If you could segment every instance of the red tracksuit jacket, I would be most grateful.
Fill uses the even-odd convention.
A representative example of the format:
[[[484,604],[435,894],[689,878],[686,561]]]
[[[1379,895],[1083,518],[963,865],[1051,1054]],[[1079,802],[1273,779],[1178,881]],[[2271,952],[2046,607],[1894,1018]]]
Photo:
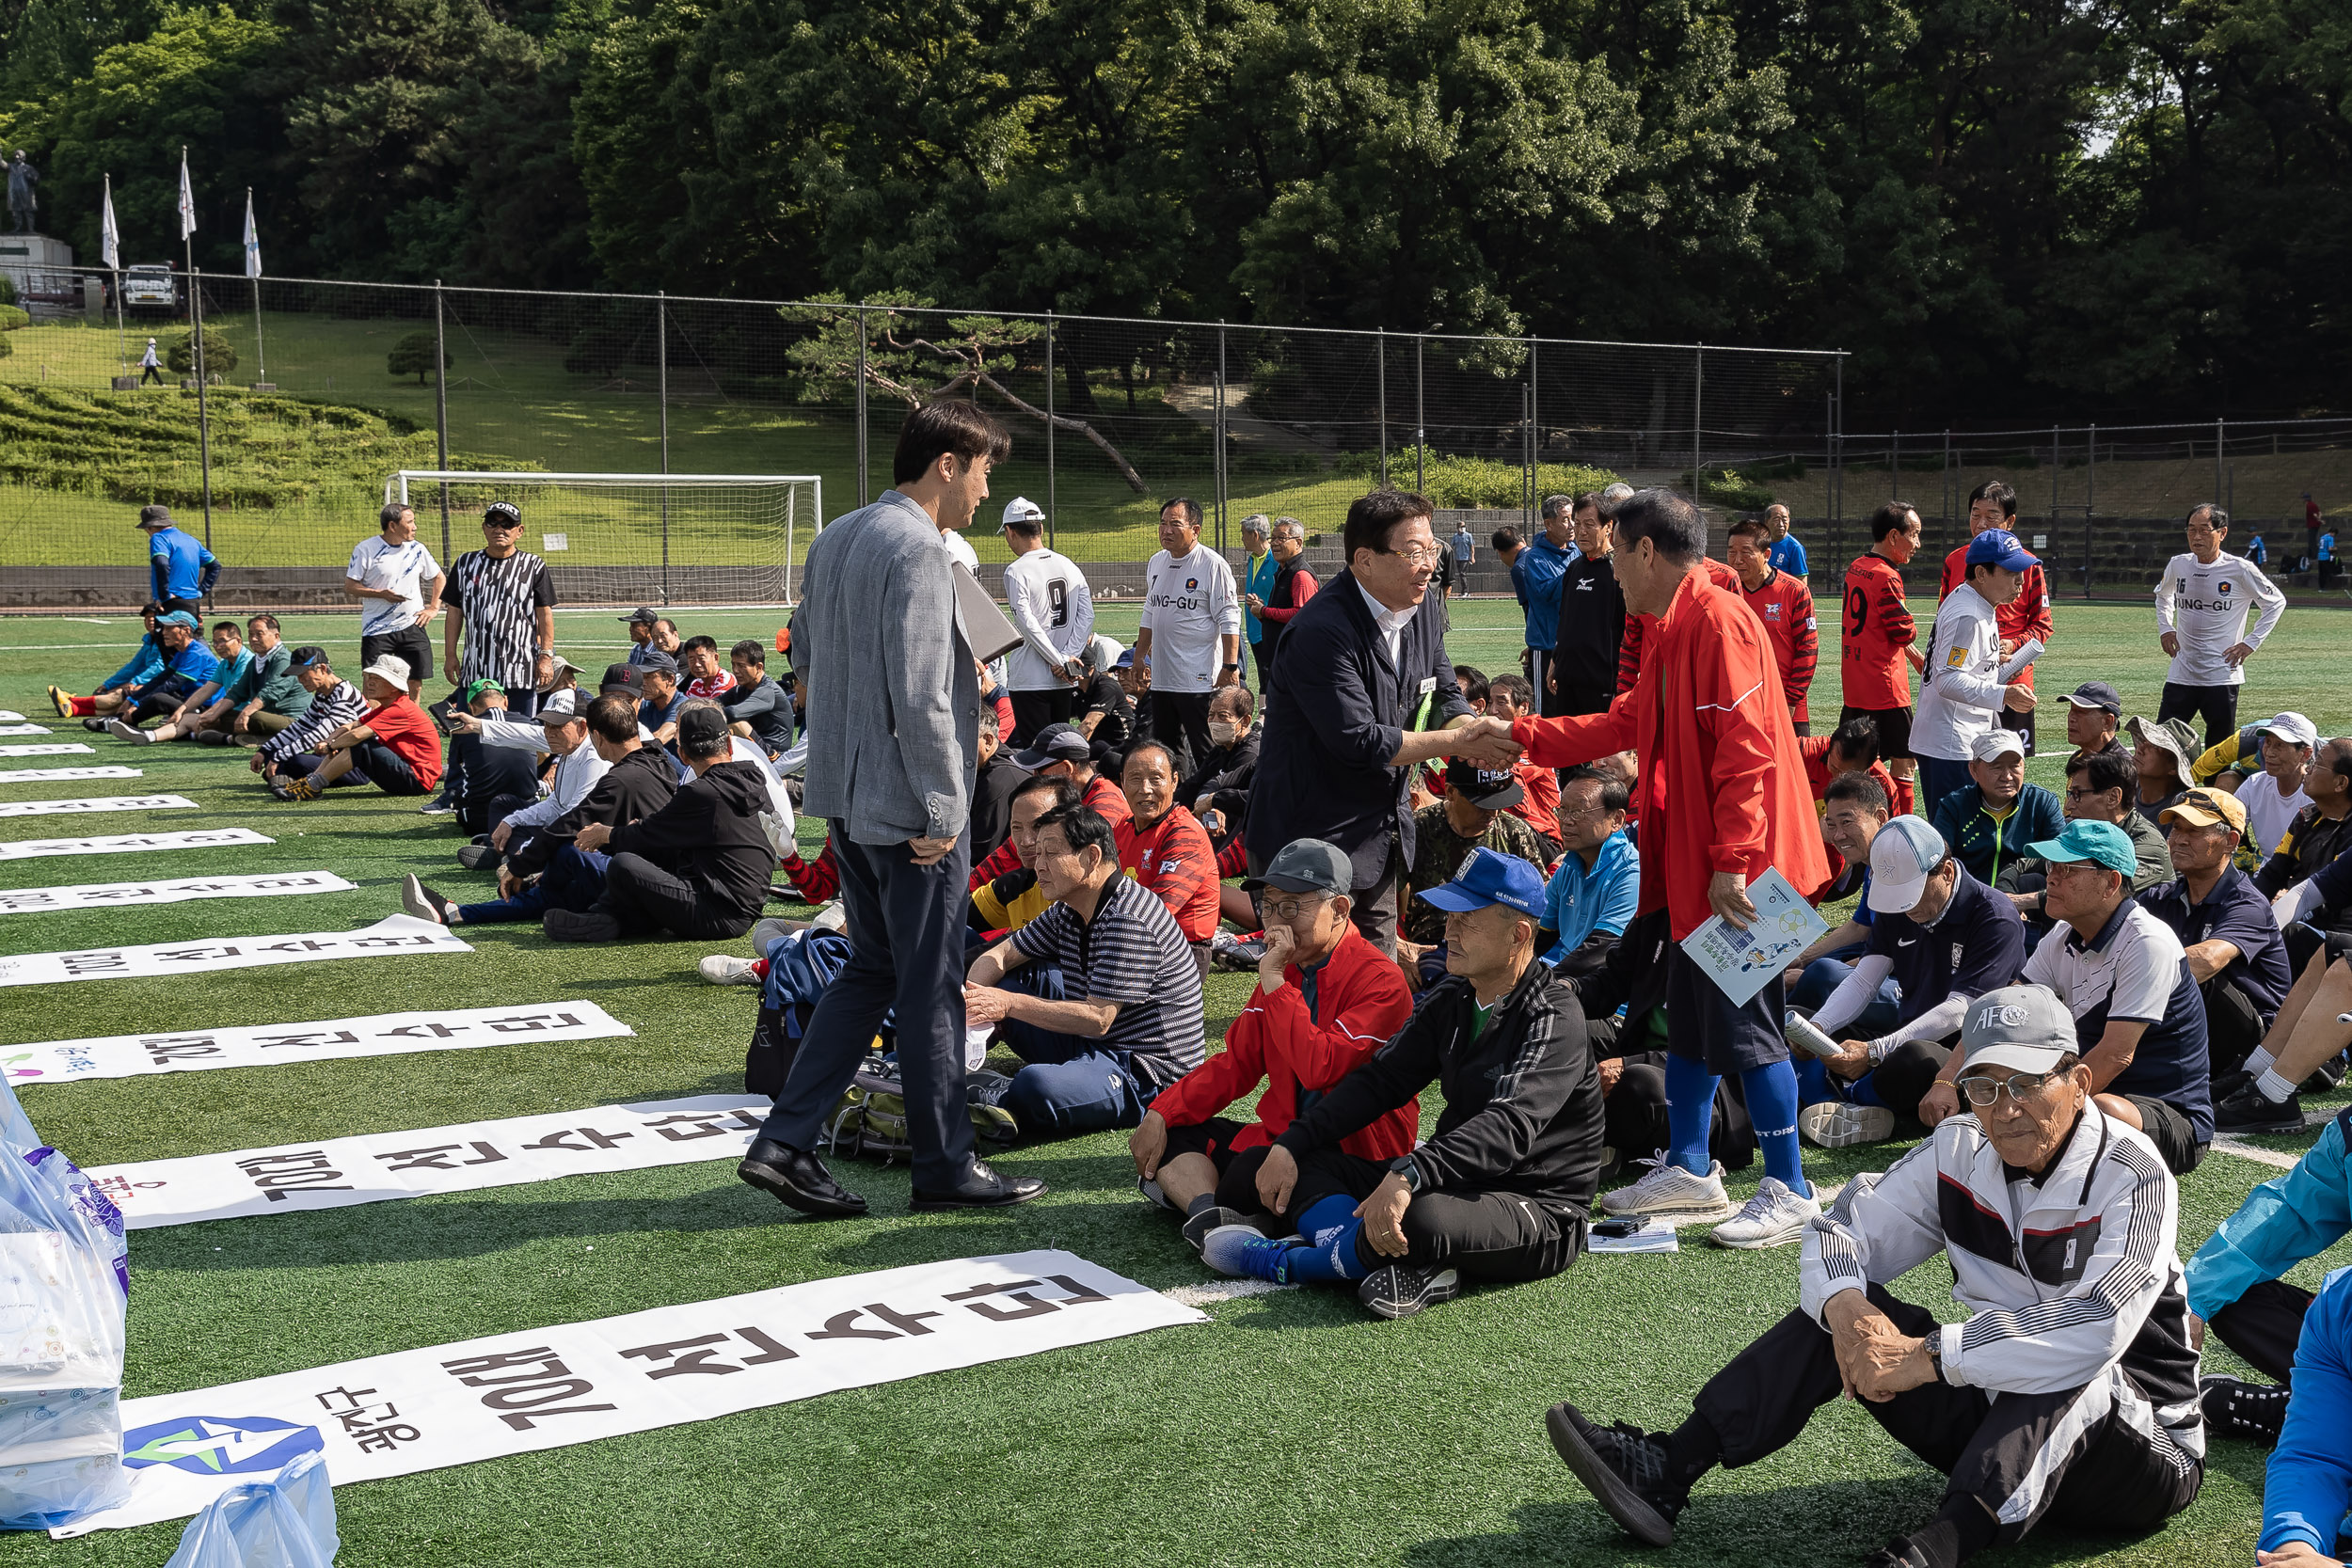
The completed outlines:
[[[1644,643],[1656,626],[1656,617],[1628,613],[1621,645],[1616,692],[1621,695],[1633,689],[1640,670]],[[1743,591],[1738,576],[1727,563],[1706,558],[1700,563],[1709,581],[1734,594],[1741,594]]]

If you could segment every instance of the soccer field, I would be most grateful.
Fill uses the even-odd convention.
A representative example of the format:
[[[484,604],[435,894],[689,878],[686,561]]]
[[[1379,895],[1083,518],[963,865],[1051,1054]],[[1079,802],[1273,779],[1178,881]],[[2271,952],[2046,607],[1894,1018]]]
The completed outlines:
[[[1370,1319],[1348,1293],[1309,1288],[1211,1303],[1208,1322],[617,1438],[339,1489],[342,1564],[406,1568],[487,1564],[1740,1564],[1799,1568],[1851,1562],[1933,1512],[1941,1480],[1841,1402],[1775,1461],[1704,1481],[1665,1553],[1631,1544],[1551,1455],[1540,1417],[1556,1399],[1653,1426],[1678,1421],[1701,1381],[1796,1302],[1798,1252],[1724,1253],[1689,1229],[1677,1255],[1586,1258],[1551,1281],[1472,1293],[1402,1324]],[[1161,1291],[1212,1281],[1170,1223],[1137,1199],[1123,1133],[1018,1148],[1002,1163],[1053,1184],[1044,1200],[1003,1213],[909,1217],[906,1167],[835,1163],[876,1211],[862,1221],[802,1224],[717,1162],[134,1233],[126,1396],[156,1394],[937,1259],[1059,1246]],[[15,1042],[587,997],[635,1029],[635,1037],[544,1049],[521,1046],[18,1087],[41,1135],[86,1166],[738,1089],[756,993],[697,981],[698,943],[558,948],[527,925],[463,929],[474,953],[0,990],[0,1040]],[[357,891],[85,913],[0,914],[0,953],[356,927],[395,912],[405,872],[458,896],[485,896],[488,877],[456,868],[452,820],[358,790],[298,807],[273,802],[236,750],[128,746],[47,716],[46,683],[86,691],[129,654],[135,619],[0,620],[0,702],[96,753],[11,764],[121,764],[145,769],[138,780],[0,785],[0,801],[172,790],[202,810],[0,821],[0,840],[246,826],[277,841],[246,848],[0,862],[0,890],[202,873],[333,870]],[[2250,1562],[2265,1455],[2217,1440],[2201,1501],[2161,1533],[2134,1543],[2050,1532],[1988,1562],[2160,1564]],[[2164,668],[2146,606],[2060,604],[2040,686],[2047,695],[2095,675],[2152,715]],[[2244,717],[2297,707],[2326,735],[2352,728],[2343,661],[2352,617],[2296,609],[2252,666]],[[0,1540],[0,1562],[157,1564],[171,1552],[179,1522],[54,1544],[35,1536]],[[2275,1167],[2218,1150],[2182,1186],[2184,1256]],[[1454,657],[1498,673],[1517,657],[1517,607],[1491,599],[1454,606]],[[592,673],[627,645],[611,614],[560,612],[558,645]],[[284,629],[356,670],[356,617],[294,615]],[[1806,1154],[1808,1175],[1831,1182],[1891,1163],[1903,1145]],[[685,613],[686,632],[772,640],[777,612]],[[1836,607],[1824,599],[1817,715],[1836,709]],[[2057,783],[2063,708],[2046,695],[2037,782]],[[1940,1261],[1901,1280],[1899,1293],[1951,1313]],[[1251,977],[1213,976],[1211,1032],[1239,1010]],[[1110,605],[1102,627],[1130,637],[1134,607]],[[1762,1166],[1731,1175],[1734,1201],[1751,1194]],[[2290,1276],[2312,1286],[2343,1248]],[[2244,1371],[2217,1343],[2208,1368]]]

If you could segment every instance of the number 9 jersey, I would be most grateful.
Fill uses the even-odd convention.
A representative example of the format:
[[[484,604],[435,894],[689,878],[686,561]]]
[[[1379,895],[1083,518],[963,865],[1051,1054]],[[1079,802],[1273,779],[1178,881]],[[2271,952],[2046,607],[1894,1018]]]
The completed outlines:
[[[1901,571],[1890,561],[1872,551],[1857,558],[1847,569],[1841,622],[1841,702],[1848,708],[1883,711],[1909,707],[1912,702],[1905,651],[1916,639],[1916,624],[1907,606]]]

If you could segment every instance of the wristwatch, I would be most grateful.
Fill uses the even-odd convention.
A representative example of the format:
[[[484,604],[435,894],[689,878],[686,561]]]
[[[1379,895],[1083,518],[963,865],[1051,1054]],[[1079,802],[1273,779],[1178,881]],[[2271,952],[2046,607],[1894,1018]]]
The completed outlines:
[[[1944,1381],[1944,1370],[1941,1355],[1942,1331],[1940,1327],[1931,1328],[1924,1340],[1926,1351],[1937,1382]]]
[[[1422,1190],[1423,1177],[1421,1168],[1409,1154],[1393,1159],[1389,1165],[1390,1173],[1401,1177],[1409,1194],[1417,1195]]]
[[[1236,661],[1230,661],[1223,664],[1222,668],[1227,671],[1236,671],[1240,668],[1240,664]]]

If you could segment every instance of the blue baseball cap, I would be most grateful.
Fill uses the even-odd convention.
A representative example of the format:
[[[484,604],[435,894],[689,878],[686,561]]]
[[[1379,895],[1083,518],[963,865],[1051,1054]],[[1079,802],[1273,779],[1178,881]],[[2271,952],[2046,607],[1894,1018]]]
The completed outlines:
[[[2111,823],[2082,819],[2072,820],[2057,839],[2030,843],[2028,852],[2053,863],[2092,862],[2129,878],[2137,871],[2137,855],[2132,840],[2123,829]]]
[[[2014,533],[2007,530],[1994,529],[1977,534],[1968,545],[1965,559],[1965,565],[1992,564],[2012,571],[2021,571],[2029,566],[2039,564],[2039,559],[2026,550]]]
[[[1475,847],[1459,865],[1452,881],[1415,895],[1436,908],[1452,912],[1469,912],[1500,903],[1540,922],[1544,914],[1546,884],[1542,874],[1525,860]]]
[[[156,625],[159,628],[167,626],[183,627],[191,630],[200,630],[199,622],[186,611],[175,610],[156,617]]]

